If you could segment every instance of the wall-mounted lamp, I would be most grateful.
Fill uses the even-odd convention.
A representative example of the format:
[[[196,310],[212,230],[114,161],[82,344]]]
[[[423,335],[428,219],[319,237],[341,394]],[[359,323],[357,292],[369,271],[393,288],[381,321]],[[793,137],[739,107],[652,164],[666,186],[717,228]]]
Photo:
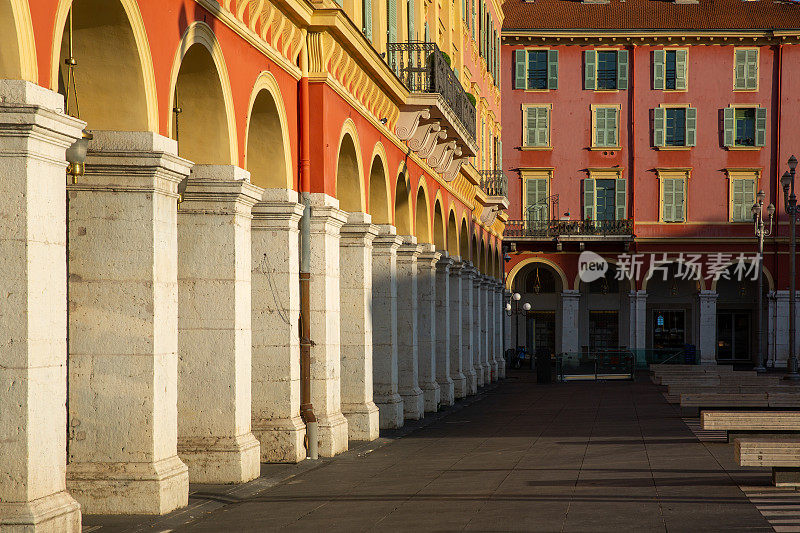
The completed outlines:
[[[92,139],[93,135],[84,129],[81,138],[77,139],[66,151],[66,158],[68,165],[66,171],[68,175],[72,176],[72,182],[77,183],[77,177],[84,175],[85,169],[85,161],[87,156],[88,146],[88,141]]]

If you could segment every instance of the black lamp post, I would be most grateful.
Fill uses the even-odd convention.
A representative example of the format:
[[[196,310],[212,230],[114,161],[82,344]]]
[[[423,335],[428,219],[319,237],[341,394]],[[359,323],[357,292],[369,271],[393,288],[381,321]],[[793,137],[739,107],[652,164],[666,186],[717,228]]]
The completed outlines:
[[[509,317],[514,316],[515,334],[515,352],[519,345],[519,324],[518,315],[520,314],[519,303],[521,295],[516,292],[511,295],[510,301],[506,303],[505,311]],[[531,309],[531,304],[526,302],[521,306],[525,313]],[[511,307],[513,302],[513,308]]]
[[[771,235],[772,231],[772,224],[775,208],[773,204],[768,204],[767,211],[769,218],[769,222],[766,228],[763,215],[763,201],[766,195],[763,190],[759,190],[756,196],[757,200],[751,209],[753,216],[755,228],[755,234],[758,239],[758,253],[757,302],[757,321],[756,328],[757,335],[756,366],[755,370],[760,373],[766,372],[765,361],[763,355],[763,349],[762,345],[763,339],[762,323],[763,317],[763,271],[762,267],[764,238]]]
[[[787,374],[784,379],[796,381],[800,379],[798,372],[798,363],[795,346],[795,290],[796,264],[795,259],[796,239],[797,200],[794,189],[795,170],[797,166],[797,160],[793,154],[788,161],[789,171],[784,173],[781,179],[781,184],[784,192],[785,210],[790,217],[790,271],[789,324],[789,357],[787,363]]]

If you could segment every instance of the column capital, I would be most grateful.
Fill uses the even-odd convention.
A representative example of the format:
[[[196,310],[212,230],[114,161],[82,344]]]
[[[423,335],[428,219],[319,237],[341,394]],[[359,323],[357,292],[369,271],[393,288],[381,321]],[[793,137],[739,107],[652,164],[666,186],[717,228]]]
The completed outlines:
[[[226,214],[238,214],[250,216],[252,208],[262,197],[263,189],[250,183],[250,173],[243,169],[230,165],[195,165],[191,170],[183,200],[179,208],[179,212]]]
[[[435,268],[437,263],[443,254],[435,249],[435,245],[426,243],[421,245],[420,246],[420,253],[418,257],[418,264],[428,266],[431,268]]]
[[[579,299],[581,295],[579,290],[571,289],[566,289],[568,290],[563,290],[561,294],[563,299],[572,299],[577,300]]]
[[[294,191],[286,190],[287,193],[294,193],[294,195],[289,194],[281,195],[272,194],[275,189],[265,190],[261,200],[254,205],[251,210],[253,219],[252,226],[254,229],[263,228],[270,228],[297,229],[299,221],[303,214],[304,206],[296,202],[298,196]]]
[[[402,257],[405,259],[415,258],[421,253],[422,249],[421,245],[417,244],[417,240],[415,236],[406,235],[401,237],[402,241],[397,251],[398,260]]]
[[[448,252],[443,252],[436,264],[437,270],[446,274],[450,274],[451,270],[455,262],[447,253]]]
[[[81,132],[87,123],[64,113],[64,96],[24,80],[0,79],[0,101],[3,105],[0,117],[0,131],[4,131],[4,140],[9,143],[13,137],[30,137],[33,132],[38,134],[50,144],[65,149],[81,136]],[[48,150],[47,155],[52,163],[64,164],[64,153],[60,150],[55,154]],[[17,156],[12,149],[1,154],[0,157]],[[44,154],[36,154],[40,157]]]
[[[698,298],[702,300],[716,300],[718,296],[717,292],[712,290],[701,290],[698,294]]]
[[[451,264],[449,270],[449,274],[452,276],[460,276],[465,265],[463,261],[460,260],[460,257],[456,256],[450,258]]]
[[[379,227],[371,223],[371,217],[368,213],[355,212],[347,214],[347,222],[341,227],[340,232],[341,237],[340,244],[346,246],[371,246],[379,232]]]

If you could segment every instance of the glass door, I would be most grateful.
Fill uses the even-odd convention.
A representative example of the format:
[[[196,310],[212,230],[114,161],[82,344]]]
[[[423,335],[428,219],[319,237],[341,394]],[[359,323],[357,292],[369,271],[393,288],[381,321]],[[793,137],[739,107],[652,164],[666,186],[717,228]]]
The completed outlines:
[[[615,220],[615,180],[609,179],[598,179],[596,182],[596,220],[601,221],[606,221]]]
[[[686,312],[683,310],[657,310],[653,312],[653,349],[682,349],[686,342],[685,319]]]
[[[717,313],[717,360],[740,361],[747,361],[751,359],[752,341],[752,314],[748,311],[722,311]]]

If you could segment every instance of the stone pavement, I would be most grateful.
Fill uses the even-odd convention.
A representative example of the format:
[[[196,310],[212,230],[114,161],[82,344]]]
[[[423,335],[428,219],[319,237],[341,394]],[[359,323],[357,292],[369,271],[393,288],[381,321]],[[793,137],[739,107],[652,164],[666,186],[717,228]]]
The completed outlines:
[[[531,373],[517,373],[489,391],[404,431],[358,447],[330,461],[292,465],[263,465],[261,480],[236,488],[193,486],[189,509],[151,522],[126,518],[84,517],[85,531],[189,531],[196,532],[289,530],[344,531],[382,530],[387,531],[473,530],[482,531],[773,531],[769,524],[738,487],[770,484],[767,469],[742,470],[735,466],[731,444],[699,442],[679,416],[643,374],[637,382],[535,384]]]

